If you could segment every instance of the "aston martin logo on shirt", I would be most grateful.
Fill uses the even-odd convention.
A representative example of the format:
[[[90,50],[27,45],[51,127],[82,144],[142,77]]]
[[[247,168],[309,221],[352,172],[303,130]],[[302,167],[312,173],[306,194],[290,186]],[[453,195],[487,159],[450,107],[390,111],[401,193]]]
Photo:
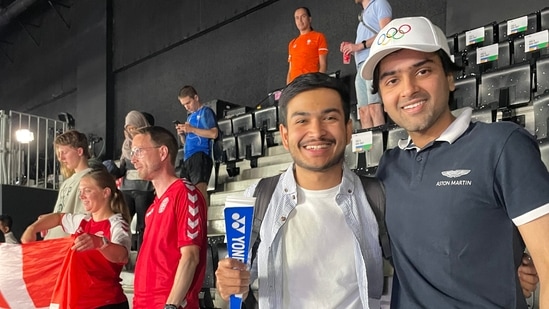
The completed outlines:
[[[438,187],[447,186],[471,186],[472,184],[472,180],[462,179],[456,179],[462,177],[469,174],[472,170],[464,169],[458,169],[456,170],[452,170],[442,171],[441,174],[446,177],[450,179],[451,180],[440,180],[436,182],[436,186]]]
[[[441,174],[449,178],[457,178],[468,174],[472,171],[470,170],[461,169],[459,170],[454,170],[442,171]]]

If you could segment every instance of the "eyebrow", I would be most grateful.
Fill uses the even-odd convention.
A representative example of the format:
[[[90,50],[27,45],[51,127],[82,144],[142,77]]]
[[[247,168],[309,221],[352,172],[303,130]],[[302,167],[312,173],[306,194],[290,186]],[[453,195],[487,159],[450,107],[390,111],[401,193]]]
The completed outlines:
[[[435,62],[431,59],[425,59],[410,66],[410,68],[417,68],[422,66],[426,64],[427,63],[433,63]],[[387,71],[380,75],[379,79],[381,80],[388,76],[394,75],[398,72],[396,71],[403,71],[401,70],[394,70],[392,71]]]
[[[334,112],[340,114],[341,114],[341,110],[337,108],[330,108],[323,110],[319,113],[322,115],[325,115]],[[303,111],[298,111],[291,114],[290,118],[302,116],[310,116],[311,114],[311,112]]]

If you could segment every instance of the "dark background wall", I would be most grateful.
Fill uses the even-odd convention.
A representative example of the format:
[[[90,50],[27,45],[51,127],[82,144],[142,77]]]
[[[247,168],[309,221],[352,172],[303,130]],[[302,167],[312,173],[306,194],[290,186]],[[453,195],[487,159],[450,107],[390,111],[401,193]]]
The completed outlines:
[[[287,69],[287,43],[298,34],[293,19],[293,11],[300,6],[307,6],[311,9],[314,29],[325,33],[329,44],[328,72],[340,70],[351,86],[355,69],[354,65],[342,65],[339,43],[343,40],[354,40],[358,14],[361,8],[352,1],[308,0],[160,0],[156,1],[118,0],[81,0],[71,2],[69,6],[57,8],[58,12],[44,5],[33,7],[0,32],[0,109],[11,109],[53,118],[60,112],[68,112],[76,116],[76,129],[101,136],[107,141],[104,158],[118,157],[123,137],[122,130],[125,113],[133,109],[149,112],[155,116],[157,125],[171,127],[174,119],[185,120],[185,112],[177,100],[177,91],[187,83],[196,87],[203,102],[218,99],[246,106],[256,106],[270,91],[284,86]],[[449,34],[479,26],[491,21],[514,17],[541,9],[541,0],[530,0],[528,5],[509,0],[486,0],[481,4],[494,11],[487,15],[480,10],[464,9],[475,4],[472,0],[465,0],[469,5],[438,0],[401,1],[391,0],[394,17],[421,15],[429,17]],[[22,28],[20,21],[41,25]],[[29,33],[28,28],[40,38],[38,45]],[[59,11],[68,21],[68,25],[59,17]]]

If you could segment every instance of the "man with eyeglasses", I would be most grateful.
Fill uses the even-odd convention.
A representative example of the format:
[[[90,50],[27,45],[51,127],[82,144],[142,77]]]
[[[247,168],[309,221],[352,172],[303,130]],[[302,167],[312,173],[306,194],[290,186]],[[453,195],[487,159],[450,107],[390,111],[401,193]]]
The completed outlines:
[[[375,37],[379,30],[391,21],[392,17],[392,9],[387,0],[355,0],[355,3],[361,5],[363,9],[359,16],[359,20],[356,39],[354,44],[349,42],[342,42],[340,46],[340,51],[345,54],[353,54],[358,72],[367,58]],[[362,129],[383,125],[385,121],[383,110],[380,98],[378,94],[372,94],[371,90],[372,86],[372,81],[368,81],[361,78],[360,73],[357,73],[355,80],[355,87],[357,99],[357,106]]]
[[[133,309],[161,308],[169,309],[188,308],[199,309],[198,297],[204,279],[207,244],[206,207],[204,199],[196,187],[184,179],[178,178],[175,173],[175,160],[178,149],[177,141],[171,132],[161,127],[154,126],[137,129],[134,136],[131,153],[131,161],[141,178],[152,182],[157,196],[147,211],[145,217],[146,228],[142,245],[138,254],[135,272]]]

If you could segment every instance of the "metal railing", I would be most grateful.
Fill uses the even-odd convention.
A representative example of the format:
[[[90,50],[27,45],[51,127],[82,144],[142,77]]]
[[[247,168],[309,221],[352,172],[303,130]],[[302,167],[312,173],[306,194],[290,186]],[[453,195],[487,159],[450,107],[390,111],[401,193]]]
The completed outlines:
[[[66,122],[14,111],[6,112],[0,109],[0,184],[21,185],[55,189],[59,188],[59,169],[53,144],[55,137],[67,130],[68,126]]]

